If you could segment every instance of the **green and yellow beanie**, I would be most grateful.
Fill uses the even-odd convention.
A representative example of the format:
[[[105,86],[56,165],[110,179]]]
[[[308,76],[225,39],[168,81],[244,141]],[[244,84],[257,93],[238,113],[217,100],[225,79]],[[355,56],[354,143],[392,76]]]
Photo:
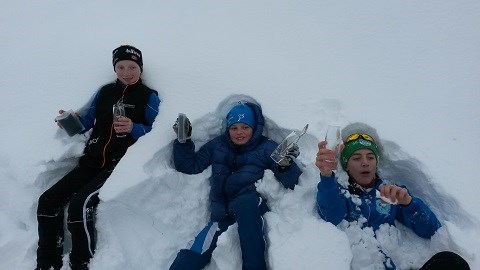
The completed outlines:
[[[364,139],[361,135],[357,139],[349,141],[348,142],[344,144],[344,148],[342,152],[341,153],[341,164],[344,170],[346,170],[348,161],[349,159],[355,151],[362,149],[366,149],[370,150],[375,154],[377,163],[378,165],[379,156],[379,152],[377,147],[376,144],[372,141]]]

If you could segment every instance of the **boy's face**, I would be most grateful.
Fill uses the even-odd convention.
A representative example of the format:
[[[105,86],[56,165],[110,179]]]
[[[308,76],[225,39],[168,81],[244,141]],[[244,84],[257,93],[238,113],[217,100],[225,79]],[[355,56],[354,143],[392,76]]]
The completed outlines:
[[[349,159],[347,165],[347,169],[350,175],[359,185],[363,187],[367,187],[371,185],[375,179],[376,167],[376,163],[377,163],[375,154],[371,150],[365,149],[361,149],[356,151],[355,151]]]
[[[128,85],[136,83],[139,79],[141,74],[141,69],[139,65],[135,62],[131,60],[122,60],[118,62],[117,62],[115,66],[115,70],[117,77],[123,84]]]
[[[236,123],[229,128],[229,134],[230,138],[234,144],[239,145],[243,145],[247,143],[251,138],[253,134],[253,129],[249,126],[243,123]]]

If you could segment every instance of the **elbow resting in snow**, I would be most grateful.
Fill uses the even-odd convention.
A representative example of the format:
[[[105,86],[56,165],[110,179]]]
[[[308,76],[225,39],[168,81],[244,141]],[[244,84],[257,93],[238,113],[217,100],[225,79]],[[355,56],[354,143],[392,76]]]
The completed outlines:
[[[332,215],[326,216],[328,215],[323,214],[320,206],[318,206],[318,213],[321,218],[327,222],[331,223],[336,226],[344,219],[344,216],[342,215]]]
[[[295,190],[294,189],[296,185],[297,184],[292,184],[294,185],[289,185],[284,187],[287,188],[291,190]]]

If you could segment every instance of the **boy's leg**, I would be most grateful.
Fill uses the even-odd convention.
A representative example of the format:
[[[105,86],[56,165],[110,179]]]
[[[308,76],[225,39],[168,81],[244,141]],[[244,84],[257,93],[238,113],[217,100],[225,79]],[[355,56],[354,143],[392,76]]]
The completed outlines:
[[[95,229],[94,225],[95,209],[99,202],[98,194],[100,189],[110,175],[112,171],[111,169],[104,169],[99,172],[95,178],[77,192],[70,202],[68,209],[67,225],[72,237],[72,249],[70,255],[70,264],[72,268],[87,265],[95,250]]]
[[[218,238],[233,222],[216,222],[210,221],[195,238],[188,245],[186,249],[180,250],[170,268],[170,270],[199,270],[206,266],[210,261],[217,242]]]
[[[435,270],[446,269],[465,270],[469,270],[470,268],[467,262],[459,255],[453,252],[445,251],[436,254],[424,264],[420,270]]]
[[[242,251],[243,269],[266,269],[265,254],[264,223],[262,215],[265,211],[266,205],[263,204],[261,198],[255,193],[253,194],[245,194],[238,197],[231,203],[231,209],[234,214],[238,226],[238,230],[241,248]]]
[[[39,239],[37,253],[37,267],[48,267],[53,266],[59,269],[62,265],[63,244],[64,232],[64,209],[66,205],[75,192],[87,183],[97,173],[97,169],[93,171],[87,168],[83,168],[77,166],[54,185],[43,193],[39,198],[37,210],[38,230]]]

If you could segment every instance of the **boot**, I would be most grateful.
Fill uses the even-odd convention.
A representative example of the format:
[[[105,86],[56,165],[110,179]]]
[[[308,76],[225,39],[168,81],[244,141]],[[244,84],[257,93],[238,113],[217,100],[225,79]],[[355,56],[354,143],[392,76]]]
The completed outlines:
[[[84,262],[82,263],[71,263],[69,264],[71,269],[72,270],[89,270],[88,262]]]

